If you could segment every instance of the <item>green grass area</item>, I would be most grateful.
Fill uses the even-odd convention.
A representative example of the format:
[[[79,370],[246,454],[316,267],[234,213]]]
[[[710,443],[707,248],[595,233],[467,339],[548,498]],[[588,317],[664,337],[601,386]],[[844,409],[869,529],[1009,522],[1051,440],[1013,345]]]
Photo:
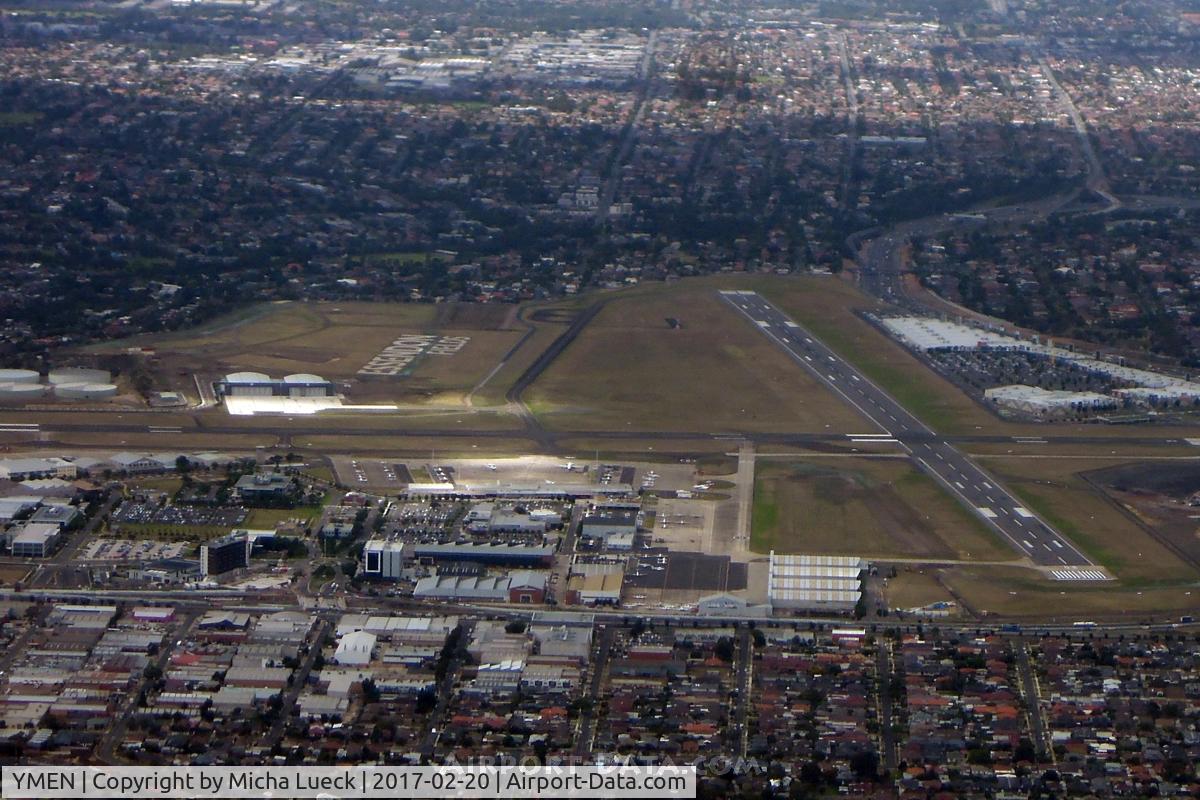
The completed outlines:
[[[183,481],[182,477],[177,475],[168,475],[164,476],[136,478],[130,481],[128,485],[135,490],[156,491],[165,492],[173,496],[181,488]]]
[[[322,506],[304,506],[290,509],[255,508],[250,509],[243,526],[250,529],[274,530],[278,523],[298,519],[307,524],[319,516],[322,510]]]
[[[530,388],[523,398],[545,426],[558,430],[702,431],[707,432],[746,431],[763,432],[862,428],[861,417],[805,371],[718,296],[719,281],[701,280],[636,289],[606,296],[607,304]]]
[[[757,552],[771,551],[855,555],[871,557],[990,560],[1011,560],[1015,555],[967,511],[906,460],[853,458],[836,460],[760,463],[756,474],[751,546]]]
[[[336,477],[332,468],[324,465],[315,465],[304,468],[304,474],[321,481],[329,483],[335,482]]]
[[[941,571],[942,578],[955,595],[981,616],[1009,616],[1063,622],[1096,619],[1150,620],[1182,613],[1194,613],[1200,594],[1200,585],[1195,582],[1176,582],[1142,587],[1117,584],[1077,584],[1048,580],[1036,571],[1029,569],[998,567],[955,567]]]
[[[180,525],[167,525],[152,523],[120,523],[119,528],[120,538],[139,539],[146,539],[162,541],[205,541],[229,534],[231,529],[227,526],[203,525],[190,526]],[[117,532],[114,525],[113,532]]]
[[[887,579],[886,594],[888,607],[892,609],[906,609],[923,607],[936,602],[954,600],[953,596],[936,578],[937,570],[929,568],[900,567],[895,577]]]
[[[164,384],[191,373],[215,376],[234,371],[258,371],[277,377],[295,373],[314,373],[347,386],[347,401],[356,404],[398,403],[406,409],[468,409],[467,394],[496,368],[526,331],[514,322],[516,307],[500,304],[448,303],[347,303],[267,303],[243,309],[192,330],[143,336],[108,343],[88,350],[113,351],[133,346],[152,347],[158,351],[158,367]],[[450,352],[429,347],[394,375],[362,375],[359,371],[404,335],[447,336],[460,346]],[[425,258],[427,254],[391,253],[377,256],[392,265]],[[507,387],[502,376],[494,376],[490,382],[502,398]]]
[[[0,128],[13,127],[17,127],[34,124],[40,121],[44,115],[40,112],[23,112],[10,111],[6,112],[0,112]]]
[[[427,251],[414,251],[412,252],[397,252],[375,253],[362,256],[363,261],[372,264],[398,266],[403,266],[413,264],[426,264],[431,257],[431,253]]]

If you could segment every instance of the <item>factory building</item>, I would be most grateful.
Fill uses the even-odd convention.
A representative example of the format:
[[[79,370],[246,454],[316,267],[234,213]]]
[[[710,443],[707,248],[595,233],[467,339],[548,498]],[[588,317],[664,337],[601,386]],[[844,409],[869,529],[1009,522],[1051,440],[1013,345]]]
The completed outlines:
[[[226,536],[203,545],[200,549],[200,564],[202,576],[218,575],[236,569],[249,567],[252,544],[252,539],[243,533]]]
[[[336,395],[336,385],[319,376],[310,374],[291,374],[277,380],[264,373],[254,372],[235,372],[227,375],[216,384],[217,394],[222,397],[327,397]]]
[[[778,555],[771,550],[768,577],[768,603],[773,611],[828,611],[848,613],[854,610],[862,596],[862,576],[868,566],[862,558],[854,557],[797,555]]]

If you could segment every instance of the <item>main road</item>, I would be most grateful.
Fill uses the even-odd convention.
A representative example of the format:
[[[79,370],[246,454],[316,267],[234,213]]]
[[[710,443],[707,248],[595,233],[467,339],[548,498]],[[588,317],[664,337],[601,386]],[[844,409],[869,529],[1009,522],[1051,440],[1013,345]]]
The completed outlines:
[[[721,296],[799,363],[875,425],[878,431],[850,437],[852,441],[894,442],[907,451],[915,462],[1021,553],[1038,565],[1063,569],[1095,566],[1076,547],[1029,509],[966,455],[906,410],[901,404],[757,292],[740,290],[723,290]],[[1100,570],[1089,570],[1102,578]]]

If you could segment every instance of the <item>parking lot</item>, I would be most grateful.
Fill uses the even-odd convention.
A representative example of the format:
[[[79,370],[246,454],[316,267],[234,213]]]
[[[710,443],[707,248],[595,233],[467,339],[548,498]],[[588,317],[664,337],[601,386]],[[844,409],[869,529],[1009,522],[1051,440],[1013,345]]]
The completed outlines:
[[[160,506],[154,503],[125,502],[112,514],[111,521],[115,524],[142,524],[235,527],[245,520],[247,513],[245,509],[238,507],[221,507],[178,505]]]
[[[446,539],[450,533],[448,524],[459,515],[463,508],[462,504],[450,503],[443,503],[435,507],[428,503],[413,502],[395,505],[388,513],[384,522],[383,532],[390,536],[402,536],[406,538],[415,538],[419,541]]]
[[[179,542],[160,542],[149,540],[110,539],[98,539],[87,543],[81,550],[78,557],[82,560],[103,560],[152,561],[167,558],[181,557],[186,551],[189,545]]]

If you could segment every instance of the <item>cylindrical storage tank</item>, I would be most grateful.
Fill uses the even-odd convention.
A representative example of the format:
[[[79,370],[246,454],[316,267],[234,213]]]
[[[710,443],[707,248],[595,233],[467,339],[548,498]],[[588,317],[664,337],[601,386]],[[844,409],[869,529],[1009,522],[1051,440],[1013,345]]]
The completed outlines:
[[[53,385],[81,383],[92,384],[108,384],[112,379],[111,374],[107,371],[95,369],[72,367],[51,370],[48,376],[48,382]]]
[[[0,383],[10,384],[36,384],[40,383],[40,376],[38,372],[32,370],[18,369],[0,369]]]
[[[36,383],[1,383],[0,388],[0,402],[27,402],[37,400],[45,394],[47,386]]]
[[[109,399],[117,395],[117,387],[110,383],[69,383],[55,385],[55,396],[61,399],[82,400]]]

